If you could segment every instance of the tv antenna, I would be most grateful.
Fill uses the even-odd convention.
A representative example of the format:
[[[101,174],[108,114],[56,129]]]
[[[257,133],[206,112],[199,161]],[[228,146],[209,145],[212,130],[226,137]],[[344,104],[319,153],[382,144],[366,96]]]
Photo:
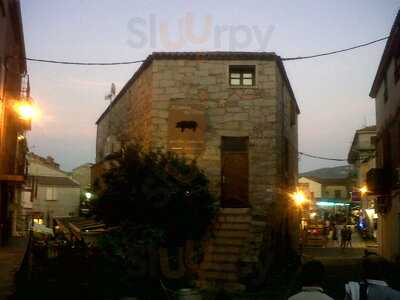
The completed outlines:
[[[116,94],[116,87],[114,83],[112,83],[110,88],[110,92],[105,96],[105,100],[109,100],[111,103],[114,99]]]

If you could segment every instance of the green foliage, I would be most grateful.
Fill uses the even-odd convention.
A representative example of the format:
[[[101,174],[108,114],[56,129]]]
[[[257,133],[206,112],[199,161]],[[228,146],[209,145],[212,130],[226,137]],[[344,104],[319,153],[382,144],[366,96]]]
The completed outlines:
[[[146,152],[134,146],[128,146],[117,160],[116,166],[107,172],[104,177],[106,188],[95,202],[94,209],[95,214],[111,226],[117,225],[130,230],[134,235],[135,242],[152,243],[162,242],[169,245],[177,245],[185,240],[194,239],[199,239],[203,236],[212,220],[216,211],[216,202],[208,188],[209,183],[207,178],[194,162],[189,163],[184,159],[172,153],[152,152]]]

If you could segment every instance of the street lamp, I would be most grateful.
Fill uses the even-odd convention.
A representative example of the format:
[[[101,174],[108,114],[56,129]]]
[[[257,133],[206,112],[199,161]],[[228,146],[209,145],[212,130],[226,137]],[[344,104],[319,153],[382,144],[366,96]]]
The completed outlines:
[[[23,101],[15,103],[14,108],[18,115],[20,119],[28,121],[30,121],[34,118],[38,116],[39,112],[37,108],[33,106],[31,102],[26,101]]]
[[[364,195],[367,193],[368,193],[368,189],[367,186],[364,185],[364,186],[359,189],[359,190],[363,196]]]
[[[296,205],[300,206],[307,201],[307,200],[303,192],[301,191],[297,191],[289,195],[291,196],[291,197],[294,201]]]

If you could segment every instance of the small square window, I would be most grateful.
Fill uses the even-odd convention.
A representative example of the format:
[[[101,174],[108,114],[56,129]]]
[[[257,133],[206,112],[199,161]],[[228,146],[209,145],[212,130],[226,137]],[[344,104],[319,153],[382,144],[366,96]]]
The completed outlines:
[[[233,66],[229,66],[229,82],[231,86],[254,86],[255,84],[255,66],[253,65],[231,65]]]

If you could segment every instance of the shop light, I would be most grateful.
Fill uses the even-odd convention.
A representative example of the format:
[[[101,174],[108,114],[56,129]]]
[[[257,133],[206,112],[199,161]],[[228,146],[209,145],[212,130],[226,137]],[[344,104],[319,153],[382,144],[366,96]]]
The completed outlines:
[[[345,203],[340,203],[330,202],[324,201],[320,201],[319,203],[318,201],[316,205],[321,206],[326,206],[330,207],[335,206],[348,206],[351,204]]]

